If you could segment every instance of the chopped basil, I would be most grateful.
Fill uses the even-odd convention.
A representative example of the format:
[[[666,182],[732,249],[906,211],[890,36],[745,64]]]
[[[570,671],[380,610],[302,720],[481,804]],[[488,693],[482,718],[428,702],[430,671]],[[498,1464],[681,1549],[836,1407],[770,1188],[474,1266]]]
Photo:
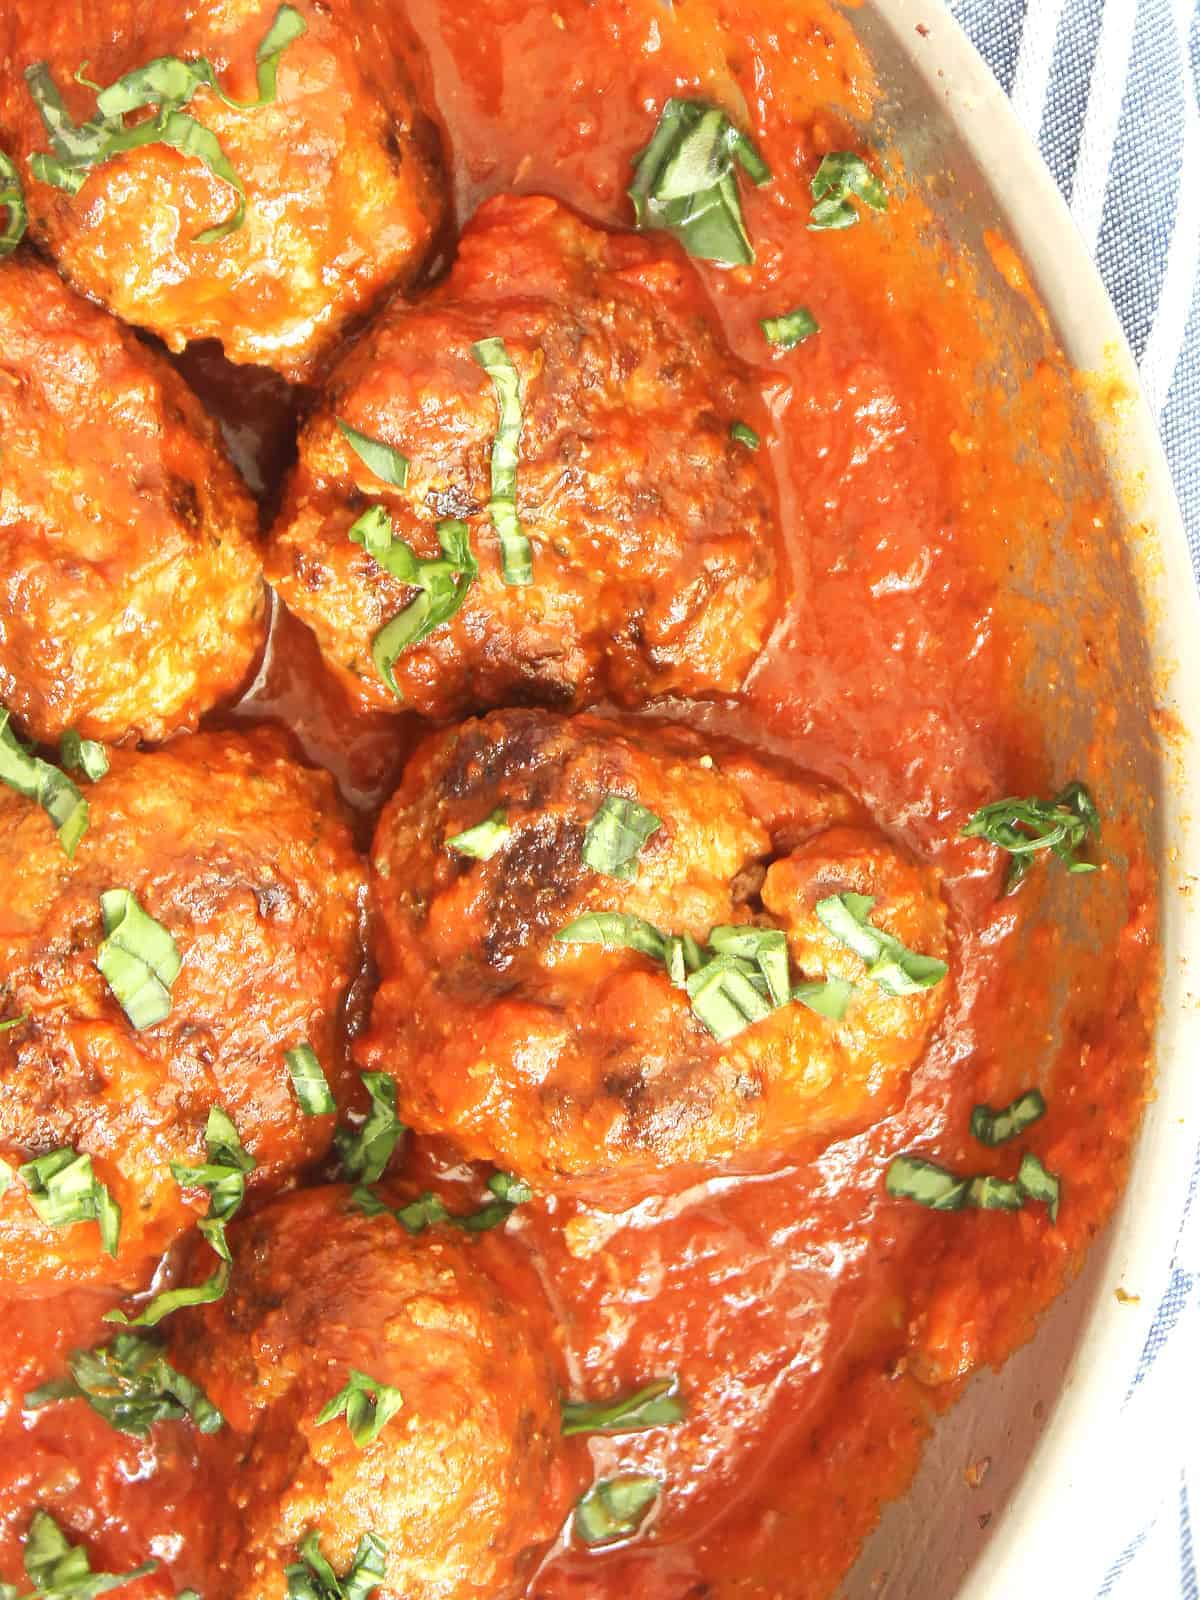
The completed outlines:
[[[662,825],[660,818],[636,801],[616,794],[607,794],[586,828],[581,852],[584,863],[596,872],[621,880],[632,880],[636,875],[636,858],[649,839]]]
[[[322,1409],[315,1420],[317,1426],[322,1426],[344,1414],[353,1442],[360,1448],[374,1441],[403,1403],[403,1396],[397,1388],[380,1382],[352,1367],[348,1382]]]
[[[118,1252],[122,1211],[108,1187],[95,1177],[90,1154],[78,1154],[73,1148],[63,1147],[26,1163],[19,1168],[19,1174],[27,1188],[30,1204],[43,1222],[57,1230],[92,1221],[98,1222],[102,1247],[113,1258]]]
[[[1053,800],[1044,801],[1035,797],[1011,797],[985,806],[976,811],[961,831],[964,836],[982,839],[1011,855],[1004,892],[1011,893],[1031,869],[1038,853],[1048,851],[1059,858],[1071,873],[1086,873],[1098,870],[1095,863],[1079,859],[1078,853],[1090,838],[1100,837],[1101,817],[1087,788],[1077,780],[1067,785]]]
[[[25,78],[53,148],[53,154],[36,153],[29,163],[35,178],[76,195],[93,169],[132,149],[160,143],[203,162],[213,174],[235,192],[235,207],[224,221],[197,234],[195,243],[212,244],[241,227],[245,216],[245,188],[215,135],[183,110],[200,88],[208,88],[233,109],[251,112],[276,99],[278,61],[284,49],[307,31],[302,17],[292,6],[282,5],[256,51],[258,100],[246,103],[234,101],[221,89],[210,61],[203,58],[162,57],[128,73],[104,89],[96,84],[96,114],[89,122],[76,126],[66,109],[44,61],[27,68]],[[154,118],[126,127],[123,116],[153,106],[158,107]]]
[[[972,1110],[970,1126],[972,1135],[980,1142],[990,1147],[998,1146],[1016,1137],[1045,1114],[1046,1106],[1044,1098],[1037,1089],[1030,1089],[1002,1110],[994,1111],[986,1105],[978,1105]]]
[[[498,808],[481,822],[447,839],[445,847],[462,855],[485,861],[489,860],[505,845],[511,834],[505,808]]]
[[[907,1199],[933,1210],[956,1210],[962,1208],[970,1180],[959,1178],[952,1173],[924,1159],[908,1156],[899,1156],[891,1162],[886,1172],[885,1185],[888,1194],[896,1198]]]
[[[22,185],[17,167],[4,151],[0,151],[0,207],[7,211],[7,219],[0,237],[0,259],[12,254],[22,240],[27,227],[27,213]]]
[[[458,1215],[451,1213],[441,1198],[429,1191],[415,1200],[397,1208],[390,1207],[370,1189],[362,1185],[355,1188],[351,1196],[351,1205],[369,1217],[391,1215],[409,1234],[418,1235],[439,1224],[444,1224],[472,1234],[488,1231],[505,1223],[516,1208],[533,1199],[533,1191],[525,1181],[510,1174],[497,1172],[488,1179],[487,1187],[495,1198],[474,1212]]]
[[[564,943],[583,944],[601,944],[606,950],[628,948],[658,960],[665,959],[666,943],[665,936],[643,919],[632,914],[613,912],[590,912],[578,917],[555,933],[555,939]]]
[[[566,1401],[561,1402],[561,1431],[564,1436],[587,1434],[628,1434],[682,1422],[687,1414],[684,1405],[677,1395],[678,1379],[674,1376],[654,1381],[633,1393],[608,1402]]]
[[[53,823],[60,843],[68,859],[73,858],[76,848],[88,828],[89,806],[76,785],[56,767],[30,753],[17,739],[10,726],[10,712],[0,707],[0,782],[24,796],[37,802]]]
[[[753,972],[748,963],[737,958],[718,955],[687,978],[686,989],[695,1015],[719,1041],[724,1042],[750,1026],[765,1019],[774,1008],[766,996],[755,983]]]
[[[27,1600],[88,1600],[157,1571],[159,1562],[152,1559],[123,1574],[93,1573],[84,1547],[70,1543],[52,1517],[40,1508],[34,1512],[23,1548],[24,1567],[34,1588]],[[16,1587],[4,1586],[14,1596]]]
[[[398,698],[402,697],[392,669],[403,651],[416,647],[435,629],[452,618],[460,608],[479,570],[471,545],[469,527],[458,519],[445,519],[435,526],[442,553],[441,558],[419,558],[407,543],[394,537],[388,516],[381,506],[372,506],[358,518],[349,531],[351,541],[360,544],[383,569],[420,592],[375,634],[372,644],[372,657],[382,680]]]
[[[0,1196],[6,1193],[17,1180],[17,1173],[10,1163],[0,1157]]]
[[[319,1535],[315,1529],[307,1534],[298,1547],[302,1561],[285,1568],[288,1600],[366,1600],[383,1581],[386,1573],[385,1559],[388,1549],[386,1542],[373,1531],[364,1534],[360,1540],[350,1568],[340,1579],[321,1552]]]
[[[1051,1223],[1056,1224],[1061,1196],[1061,1179],[1047,1171],[1037,1156],[1030,1152],[1024,1152],[1016,1180],[1021,1196],[1047,1205]]]
[[[328,1115],[337,1112],[337,1104],[315,1052],[306,1041],[298,1046],[285,1052],[285,1059],[302,1112],[308,1116]]]
[[[783,930],[762,928],[752,924],[714,926],[709,935],[709,948],[718,955],[756,963],[774,1007],[784,1006],[791,998],[787,941]]]
[[[750,450],[755,451],[760,447],[760,437],[756,431],[744,422],[738,421],[731,424],[730,433],[733,440],[742,444]]]
[[[4,1032],[17,1028],[30,1019],[31,1013],[24,1012],[16,1016],[0,1022],[0,1033]]]
[[[81,771],[85,777],[94,782],[105,776],[109,769],[108,753],[102,743],[81,737],[77,731],[68,728],[61,736],[59,754],[64,769]]]
[[[791,996],[793,1001],[803,1005],[817,1014],[834,1021],[842,1021],[855,986],[847,980],[833,978],[828,980],[808,982],[792,987]]]
[[[218,1256],[218,1266],[203,1283],[162,1291],[133,1319],[118,1309],[106,1313],[104,1320],[130,1326],[154,1326],[179,1308],[215,1303],[225,1297],[232,1270],[232,1257],[226,1237],[226,1226],[244,1201],[246,1175],[255,1169],[255,1159],[244,1149],[233,1121],[220,1106],[210,1108],[206,1129],[207,1163],[193,1168],[172,1162],[171,1171],[179,1186],[203,1188],[209,1195],[208,1214],[197,1223],[197,1230]]]
[[[820,331],[818,322],[806,307],[801,306],[788,313],[760,320],[760,326],[767,341],[774,347],[783,351],[789,351],[806,339]]]
[[[734,126],[723,109],[701,100],[686,100],[673,97],[666,102],[651,142],[634,160],[634,179],[629,189],[638,228],[668,230],[692,257],[735,265],[749,264],[756,258],[744,224],[735,169],[738,165],[758,187],[770,181],[772,173],[751,139]]]
[[[850,892],[821,899],[815,907],[816,917],[831,934],[861,957],[868,965],[868,976],[890,995],[905,996],[934,986],[945,978],[949,969],[944,961],[910,951],[897,939],[873,926],[868,920],[875,898]]]
[[[576,1507],[573,1520],[574,1534],[584,1544],[590,1546],[609,1544],[635,1535],[661,1491],[661,1483],[650,1475],[627,1475],[615,1479],[599,1481],[581,1498]]]
[[[859,213],[852,201],[856,198],[874,210],[882,212],[888,208],[888,196],[882,183],[871,171],[864,160],[853,152],[832,152],[823,158],[811,182],[811,191],[814,201],[808,226],[811,231],[842,229],[855,225],[859,220]]]
[[[364,1073],[361,1080],[370,1100],[370,1110],[358,1128],[341,1127],[336,1130],[334,1140],[344,1179],[365,1186],[380,1179],[406,1127],[396,1115],[397,1090],[395,1080],[387,1073]]]
[[[220,1429],[225,1419],[199,1387],[169,1364],[160,1346],[133,1334],[121,1332],[107,1345],[73,1352],[69,1359],[70,1377],[50,1382],[25,1395],[24,1406],[32,1411],[52,1403],[77,1398],[83,1399],[116,1430],[142,1440],[148,1437],[153,1423],[190,1417],[201,1432],[210,1434]]]
[[[372,438],[339,419],[335,419],[338,428],[356,454],[375,476],[400,490],[406,487],[409,469],[409,460],[405,456],[389,444]]]
[[[474,358],[491,379],[495,390],[499,416],[491,454],[491,495],[488,507],[490,518],[500,541],[502,578],[507,585],[524,586],[533,583],[532,548],[516,510],[516,487],[520,442],[524,420],[519,376],[502,338],[494,337],[477,342],[472,348]]]
[[[165,1019],[171,1011],[171,989],[183,963],[171,934],[142,909],[132,891],[125,889],[105,890],[99,899],[105,938],[97,949],[96,964],[133,1027],[140,1031]]]
[[[1023,1202],[1021,1194],[1016,1183],[991,1175],[979,1175],[971,1178],[964,1199],[964,1205],[969,1208],[988,1210],[1020,1211]]]

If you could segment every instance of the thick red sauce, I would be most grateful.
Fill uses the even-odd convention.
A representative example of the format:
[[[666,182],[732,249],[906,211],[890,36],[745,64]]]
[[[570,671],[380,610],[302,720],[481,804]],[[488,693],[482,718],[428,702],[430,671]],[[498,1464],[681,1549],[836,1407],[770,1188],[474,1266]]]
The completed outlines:
[[[702,271],[732,347],[760,373],[794,597],[738,708],[679,712],[772,746],[860,794],[886,828],[941,869],[956,936],[955,1000],[898,1114],[803,1166],[757,1180],[717,1180],[615,1217],[567,1203],[523,1208],[509,1229],[527,1247],[558,1316],[566,1374],[578,1390],[601,1394],[677,1370],[690,1400],[684,1426],[590,1444],[599,1475],[651,1469],[669,1485],[644,1536],[622,1551],[553,1551],[529,1589],[540,1600],[571,1596],[775,1595],[804,1600],[830,1595],[886,1499],[904,1490],[931,1422],[978,1365],[1003,1360],[1076,1267],[1117,1196],[1144,1095],[1155,971],[1154,885],[1123,774],[1109,771],[1101,724],[1085,772],[1055,770],[1048,714],[1023,689],[1031,635],[1046,625],[1030,586],[1006,581],[1044,569],[1046,530],[1063,518],[1082,560],[1098,537],[1102,506],[1063,504],[1045,462],[1065,464],[1071,448],[1071,383],[1050,352],[1006,399],[992,379],[1016,296],[995,309],[915,193],[845,234],[805,231],[813,154],[871,142],[872,83],[846,20],[815,0],[775,5],[745,0],[410,0],[455,165],[459,220],[495,191],[552,192],[604,223],[626,224],[628,167],[669,93],[704,93],[746,113],[777,179],[744,200],[757,266]],[[106,1297],[79,1294],[7,1307],[0,1382],[0,1579],[20,1579],[18,1533],[34,1498],[87,1532],[93,1567],[119,1571],[156,1554],[174,1586],[202,1585],[187,1540],[204,1503],[183,1429],[164,1429],[146,1446],[117,1434],[81,1406],[21,1417],[20,1394],[61,1371],[64,1352],[102,1339]],[[415,730],[393,718],[353,718],[304,629],[281,612],[254,691],[235,716],[286,720],[312,758],[334,768],[365,826],[396,778]],[[967,1133],[974,1103],[1003,1104],[1036,1080],[1050,1111],[1022,1142],[1064,1180],[1063,1212],[934,1214],[887,1199],[880,1180],[890,1156],[911,1148],[955,1168],[1013,1173],[1014,1146],[986,1152]],[[1105,870],[1085,883],[1040,871],[1013,900],[999,898],[1000,870],[988,851],[957,837],[962,820],[987,798],[1049,789],[1076,775],[1087,780],[1105,812]],[[184,366],[246,444],[263,438],[268,478],[287,454],[294,398],[271,379],[254,389],[194,354]],[[756,320],[800,303],[812,308],[823,331],[787,357],[766,350]],[[1083,649],[1061,666],[1105,703],[1104,668]],[[416,1171],[462,1182],[452,1160],[417,1142]],[[129,1589],[130,1600],[171,1591],[157,1576]],[[1022,461],[1020,441],[1036,431],[1044,460]],[[1083,934],[1066,934],[1067,902],[1087,919]]]

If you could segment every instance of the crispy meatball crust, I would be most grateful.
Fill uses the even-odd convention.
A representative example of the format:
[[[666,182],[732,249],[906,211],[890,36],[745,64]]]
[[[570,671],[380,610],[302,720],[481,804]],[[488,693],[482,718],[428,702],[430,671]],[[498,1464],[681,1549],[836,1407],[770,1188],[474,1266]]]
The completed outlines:
[[[281,736],[263,731],[247,737],[196,734],[155,753],[113,752],[110,773],[87,789],[91,826],[69,862],[41,810],[8,790],[0,790],[0,1016],[29,1019],[0,1035],[0,1153],[12,1166],[66,1145],[86,1154],[123,1209],[118,1259],[102,1254],[95,1224],[54,1230],[38,1220],[19,1181],[0,1198],[0,1281],[14,1294],[80,1282],[136,1281],[148,1262],[194,1221],[203,1197],[178,1189],[168,1164],[205,1160],[204,1126],[211,1106],[224,1106],[258,1165],[248,1187],[267,1193],[329,1148],[334,1118],[301,1115],[283,1053],[306,1039],[315,1049],[337,1094],[348,1082],[338,1030],[341,1001],[359,966],[364,877],[330,779],[290,761]],[[166,1021],[135,1032],[94,963],[102,929],[98,896],[112,887],[128,888],[175,940],[183,960]]]
[[[50,268],[23,256],[0,266],[0,437],[3,441],[3,481],[0,487],[0,697],[38,739],[53,743],[68,726],[106,742],[132,734],[154,741],[196,723],[202,713],[238,688],[261,645],[266,610],[254,505],[222,451],[217,432],[192,393],[167,364],[102,311],[73,294]]]
[[[373,1530],[389,1547],[380,1600],[503,1600],[518,1590],[531,1562],[560,1528],[572,1495],[561,1437],[546,1315],[506,1241],[492,1236],[469,1242],[442,1227],[414,1240],[386,1216],[370,1219],[350,1209],[348,1188],[334,1187],[290,1195],[229,1231],[234,1260],[231,1290],[219,1305],[172,1318],[172,1360],[204,1388],[229,1425],[197,1446],[225,1493],[215,1519],[211,1576],[203,1584],[207,1600],[284,1600],[284,1570],[305,1535],[314,1528],[335,1571],[345,1573],[362,1535]],[[403,1404],[376,1439],[359,1449],[342,1418],[317,1427],[316,1416],[346,1382],[352,1368],[400,1390]]]
[[[812,908],[825,895],[851,890],[876,896],[875,924],[927,955],[947,953],[946,911],[933,878],[866,823],[846,796],[806,777],[775,772],[745,752],[710,745],[716,764],[704,763],[705,743],[683,729],[509,710],[430,737],[419,750],[377,826],[372,865],[377,959],[383,976],[368,1031],[357,1047],[362,1065],[395,1073],[404,1120],[418,1128],[450,1134],[467,1154],[509,1167],[539,1187],[599,1194],[630,1179],[643,1183],[669,1170],[718,1163],[753,1170],[810,1138],[848,1134],[876,1120],[898,1100],[946,1001],[947,982],[913,997],[893,998],[866,980],[862,961],[823,930]],[[635,952],[555,941],[555,932],[586,911],[629,911],[667,932],[706,940],[714,924],[760,920],[787,930],[794,980],[843,977],[857,984],[842,1022],[830,1021],[795,1003],[720,1045],[658,962]],[[629,883],[594,873],[580,859],[585,827],[609,792],[637,799],[661,819]],[[511,834],[488,862],[448,850],[446,840],[504,808]]]
[[[762,407],[745,374],[719,340],[695,270],[670,239],[600,232],[548,198],[504,196],[485,204],[465,230],[450,277],[415,306],[394,300],[334,371],[322,407],[306,427],[268,560],[270,576],[291,608],[314,629],[328,658],[366,707],[401,708],[371,662],[371,639],[413,595],[347,535],[370,502],[385,503],[395,532],[423,556],[439,554],[434,523],[450,516],[468,520],[481,570],[458,614],[398,660],[394,672],[406,707],[439,719],[503,703],[537,702],[569,710],[608,696],[628,706],[665,694],[700,696],[736,691],[764,641],[775,601],[774,506],[765,460],[730,437],[732,423],[755,418]],[[533,584],[516,588],[502,582],[497,541],[486,511],[497,406],[492,380],[472,356],[473,343],[500,335],[521,378],[524,418],[518,473],[518,508],[533,548]],[[405,490],[390,489],[361,462],[336,426],[337,419],[394,446],[411,461]]]
[[[218,339],[231,360],[271,366],[299,382],[384,286],[408,282],[421,266],[445,211],[439,136],[413,85],[411,51],[389,0],[296,0],[308,31],[280,57],[277,102],[255,111],[233,111],[205,88],[196,93],[186,112],[215,134],[248,193],[245,221],[238,230],[209,245],[194,237],[230,215],[235,193],[202,164],[160,144],[143,147],[94,169],[75,197],[30,177],[29,155],[50,145],[23,75],[29,64],[46,59],[71,116],[80,124],[95,113],[95,95],[72,79],[85,59],[89,77],[105,85],[161,56],[206,57],[226,92],[243,102],[256,99],[255,52],[277,12],[277,0],[189,0],[181,5],[152,0],[80,0],[69,6],[14,0],[0,14],[0,139],[25,176],[31,231],[75,284],[129,322],[152,330],[178,351],[190,340]]]

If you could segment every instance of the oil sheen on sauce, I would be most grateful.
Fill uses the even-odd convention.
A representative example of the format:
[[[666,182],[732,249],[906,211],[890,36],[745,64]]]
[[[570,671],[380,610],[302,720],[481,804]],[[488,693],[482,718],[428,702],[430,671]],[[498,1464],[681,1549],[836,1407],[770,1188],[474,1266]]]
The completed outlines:
[[[599,1395],[678,1371],[690,1408],[683,1426],[590,1444],[598,1476],[649,1470],[667,1486],[642,1538],[611,1553],[556,1547],[529,1586],[537,1600],[577,1597],[830,1596],[886,1499],[904,1491],[931,1423],[979,1365],[1002,1361],[1073,1272],[1115,1201],[1144,1098],[1154,978],[1154,885],[1123,781],[1107,771],[1100,724],[1084,772],[1053,770],[1046,719],[1021,687],[1038,608],[1005,579],[1040,567],[1038,541],[1053,520],[1086,554],[1098,507],[1057,501],[1051,464],[1070,450],[1070,378],[1048,356],[1003,397],[991,382],[1006,305],[994,306],[893,166],[891,211],[843,233],[807,233],[808,177],[824,150],[872,146],[873,83],[846,18],[814,0],[778,5],[725,0],[409,0],[454,161],[459,220],[496,191],[552,192],[599,221],[626,226],[628,166],[670,93],[709,95],[755,131],[776,181],[743,199],[758,262],[750,269],[701,268],[730,344],[760,377],[793,595],[738,707],[676,713],[781,751],[861,795],[882,825],[940,868],[957,941],[955,1000],[902,1109],[866,1133],[756,1180],[715,1179],[616,1216],[568,1203],[524,1208],[509,1228],[529,1253],[558,1317],[565,1383]],[[20,1580],[18,1534],[35,1499],[87,1530],[93,1566],[118,1572],[154,1554],[165,1568],[124,1592],[138,1600],[204,1582],[188,1541],[211,1492],[192,1469],[186,1428],[161,1427],[148,1444],[117,1434],[82,1405],[22,1414],[20,1395],[61,1370],[65,1352],[103,1339],[105,1296],[80,1293],[8,1307],[0,1377],[0,1579]],[[410,719],[352,717],[305,631],[277,607],[271,643],[250,696],[233,715],[287,721],[311,758],[332,767],[362,818],[363,840],[417,733]],[[1040,1077],[1050,1111],[1022,1142],[1063,1178],[1063,1212],[935,1214],[887,1200],[881,1178],[891,1156],[912,1149],[954,1168],[1012,1174],[1013,1148],[986,1151],[968,1139],[971,1106],[1005,1103]],[[999,898],[1000,870],[957,832],[974,807],[998,795],[1049,790],[1083,777],[1104,809],[1106,868],[1084,885],[1038,873],[1015,900]],[[183,366],[242,446],[258,438],[272,471],[285,459],[295,399],[268,377],[256,388],[201,351]],[[807,304],[822,332],[785,356],[763,344],[758,318]],[[423,1181],[463,1182],[451,1154],[418,1141],[411,1157]],[[1104,700],[1102,668],[1085,653],[1065,666]],[[1065,896],[1087,896],[1082,937],[1056,914]],[[1036,434],[1043,461],[1024,460],[1018,443]]]

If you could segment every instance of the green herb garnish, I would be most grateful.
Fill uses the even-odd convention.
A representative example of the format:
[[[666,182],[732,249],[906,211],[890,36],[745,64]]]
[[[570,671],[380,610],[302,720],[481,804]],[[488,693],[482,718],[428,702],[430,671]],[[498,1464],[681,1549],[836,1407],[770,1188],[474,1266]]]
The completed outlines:
[[[104,892],[99,899],[105,938],[97,949],[96,964],[133,1027],[140,1031],[165,1019],[171,1011],[171,989],[183,963],[172,935],[141,908],[132,890],[116,889]]]
[[[742,444],[752,451],[756,451],[760,446],[760,437],[756,431],[744,422],[738,421],[732,424],[730,428],[730,434],[733,440]]]
[[[634,1536],[661,1492],[661,1483],[650,1475],[628,1475],[596,1483],[579,1501],[574,1514],[573,1525],[575,1536],[586,1546],[604,1545]]]
[[[972,1135],[980,1142],[990,1147],[998,1146],[1018,1136],[1046,1113],[1045,1099],[1037,1089],[1030,1089],[1000,1111],[994,1111],[986,1105],[978,1105],[972,1110],[970,1126]]]
[[[607,794],[587,826],[581,850],[583,862],[596,872],[621,880],[630,880],[635,877],[637,856],[653,834],[662,826],[661,819],[638,802],[616,794]]]
[[[67,729],[60,739],[59,754],[63,767],[68,770],[78,770],[89,780],[95,782],[105,776],[109,769],[109,758],[103,743],[83,738],[76,730]]]
[[[821,899],[815,906],[816,916],[826,929],[868,964],[868,976],[889,994],[896,996],[909,995],[934,986],[946,977],[949,968],[944,961],[910,951],[897,939],[872,925],[868,919],[875,902],[874,897],[849,892]]]
[[[0,708],[0,782],[37,803],[51,820],[65,854],[71,859],[88,826],[89,805],[73,781],[51,764],[31,754],[17,739],[10,726],[10,712]]]
[[[321,1552],[318,1532],[314,1529],[307,1534],[299,1546],[301,1562],[285,1567],[288,1600],[366,1600],[383,1581],[386,1573],[385,1559],[388,1549],[386,1542],[372,1531],[362,1535],[349,1571],[339,1578]]]
[[[34,1512],[23,1548],[24,1567],[34,1589],[20,1600],[88,1600],[158,1571],[158,1560],[150,1560],[124,1574],[92,1573],[85,1548],[70,1543],[52,1517],[41,1508]],[[0,1585],[0,1594],[7,1600],[17,1600],[16,1586]]]
[[[307,30],[302,17],[292,6],[282,5],[256,52],[258,100],[248,103],[235,102],[221,89],[211,63],[203,58],[162,57],[128,73],[105,89],[97,85],[96,112],[90,121],[77,126],[68,113],[44,61],[27,68],[25,77],[52,146],[53,154],[36,153],[29,165],[34,177],[75,196],[95,168],[130,150],[159,143],[198,159],[236,194],[234,208],[224,221],[196,235],[196,243],[213,244],[242,226],[247,198],[242,182],[215,135],[183,110],[199,89],[208,88],[233,110],[252,111],[276,99],[278,61],[284,49]],[[154,118],[127,127],[124,116],[152,106],[157,108]]]
[[[806,339],[820,331],[817,321],[806,307],[798,307],[789,313],[760,320],[760,326],[767,341],[774,347],[783,351],[789,351]]]
[[[336,425],[353,450],[374,475],[396,488],[402,489],[406,487],[409,469],[409,460],[391,445],[373,438],[352,427],[340,419],[335,419]]]
[[[834,978],[821,981],[808,982],[792,987],[792,1001],[803,1005],[820,1015],[834,1021],[842,1021],[855,986],[847,980]]]
[[[656,1380],[633,1393],[606,1402],[566,1401],[561,1402],[561,1431],[564,1436],[587,1434],[628,1434],[682,1422],[686,1416],[685,1404],[677,1397],[678,1378],[671,1377]]]
[[[1017,1187],[1024,1198],[1046,1204],[1051,1224],[1056,1224],[1061,1196],[1061,1179],[1047,1171],[1037,1156],[1030,1152],[1024,1152],[1017,1177]]]
[[[406,1127],[396,1115],[397,1088],[394,1078],[387,1073],[364,1073],[361,1080],[370,1100],[370,1110],[359,1128],[337,1128],[333,1141],[341,1163],[343,1177],[352,1183],[367,1185],[380,1179]]]
[[[488,507],[490,517],[500,542],[502,578],[507,585],[524,586],[533,583],[532,548],[516,509],[516,489],[520,442],[524,419],[519,376],[502,338],[492,337],[473,344],[471,353],[493,382],[499,413],[491,454],[491,494]]]
[[[557,931],[554,936],[557,941],[573,944],[598,944],[607,950],[627,948],[661,961],[665,959],[667,943],[666,937],[645,920],[631,913],[601,912],[586,913]]]
[[[736,175],[738,165],[757,187],[770,182],[772,174],[752,140],[737,128],[722,109],[700,100],[670,98],[665,105],[650,144],[634,160],[634,180],[629,191],[639,229],[669,231],[693,257],[736,265],[750,264],[756,259],[744,223]]]
[[[359,517],[349,531],[351,541],[360,544],[385,571],[402,582],[418,589],[417,596],[377,632],[372,642],[372,657],[382,680],[399,699],[403,696],[394,676],[395,661],[407,650],[416,647],[435,629],[452,618],[460,608],[479,570],[471,547],[469,527],[458,519],[447,519],[436,524],[436,534],[443,553],[440,558],[418,558],[408,543],[395,537],[385,509],[374,505]]]
[[[0,1033],[12,1030],[20,1026],[24,1023],[30,1020],[31,1013],[24,1012],[16,1016],[0,1022]]]
[[[964,1209],[1019,1211],[1027,1198],[1044,1201],[1049,1206],[1051,1223],[1057,1220],[1060,1181],[1045,1171],[1037,1157],[1026,1152],[1016,1182],[989,1175],[962,1177],[923,1159],[906,1155],[895,1158],[889,1165],[885,1180],[886,1191],[895,1198],[910,1200],[929,1209],[946,1211]]]
[[[485,861],[489,860],[507,843],[512,831],[507,822],[507,811],[499,807],[481,822],[447,839],[445,847],[459,854]]]
[[[112,1258],[118,1254],[122,1210],[107,1186],[95,1177],[90,1154],[79,1154],[71,1147],[64,1147],[25,1163],[19,1169],[19,1174],[26,1186],[31,1206],[42,1221],[51,1227],[61,1229],[92,1221],[98,1222],[102,1247]]]
[[[374,1441],[403,1404],[403,1397],[399,1389],[378,1381],[355,1368],[350,1368],[350,1376],[346,1384],[322,1409],[315,1420],[317,1426],[322,1426],[343,1415],[355,1445],[362,1448]]]
[[[843,229],[857,224],[860,214],[853,202],[857,199],[876,211],[885,211],[889,205],[885,188],[860,156],[852,152],[832,152],[823,158],[811,182],[811,191],[814,201],[808,226],[811,231]]]
[[[74,1398],[83,1399],[117,1431],[145,1440],[153,1423],[190,1417],[201,1432],[210,1434],[220,1429],[225,1419],[197,1385],[176,1370],[167,1360],[160,1346],[135,1334],[119,1332],[109,1344],[75,1352],[69,1358],[70,1377],[50,1382],[25,1395],[24,1406],[31,1410]]]
[[[336,1102],[318,1058],[310,1044],[305,1042],[285,1052],[285,1059],[302,1112],[308,1116],[326,1115],[337,1112]]]
[[[1069,784],[1052,800],[1011,797],[979,808],[961,830],[964,836],[983,839],[1011,856],[1004,888],[1006,895],[1015,889],[1031,868],[1039,852],[1048,852],[1058,857],[1072,874],[1095,872],[1097,864],[1079,859],[1078,853],[1090,838],[1099,838],[1102,819],[1087,788],[1078,781]]]
[[[508,1173],[497,1172],[488,1179],[487,1186],[494,1198],[473,1212],[459,1215],[450,1212],[441,1197],[428,1191],[417,1199],[397,1208],[390,1207],[365,1185],[356,1186],[351,1196],[352,1206],[371,1218],[389,1214],[411,1235],[420,1235],[432,1227],[444,1224],[469,1233],[485,1232],[505,1223],[516,1208],[533,1199],[533,1191],[525,1181]]]
[[[0,151],[0,207],[7,211],[6,223],[0,235],[0,259],[11,255],[22,240],[27,228],[27,213],[22,185],[17,167],[4,151]]]

